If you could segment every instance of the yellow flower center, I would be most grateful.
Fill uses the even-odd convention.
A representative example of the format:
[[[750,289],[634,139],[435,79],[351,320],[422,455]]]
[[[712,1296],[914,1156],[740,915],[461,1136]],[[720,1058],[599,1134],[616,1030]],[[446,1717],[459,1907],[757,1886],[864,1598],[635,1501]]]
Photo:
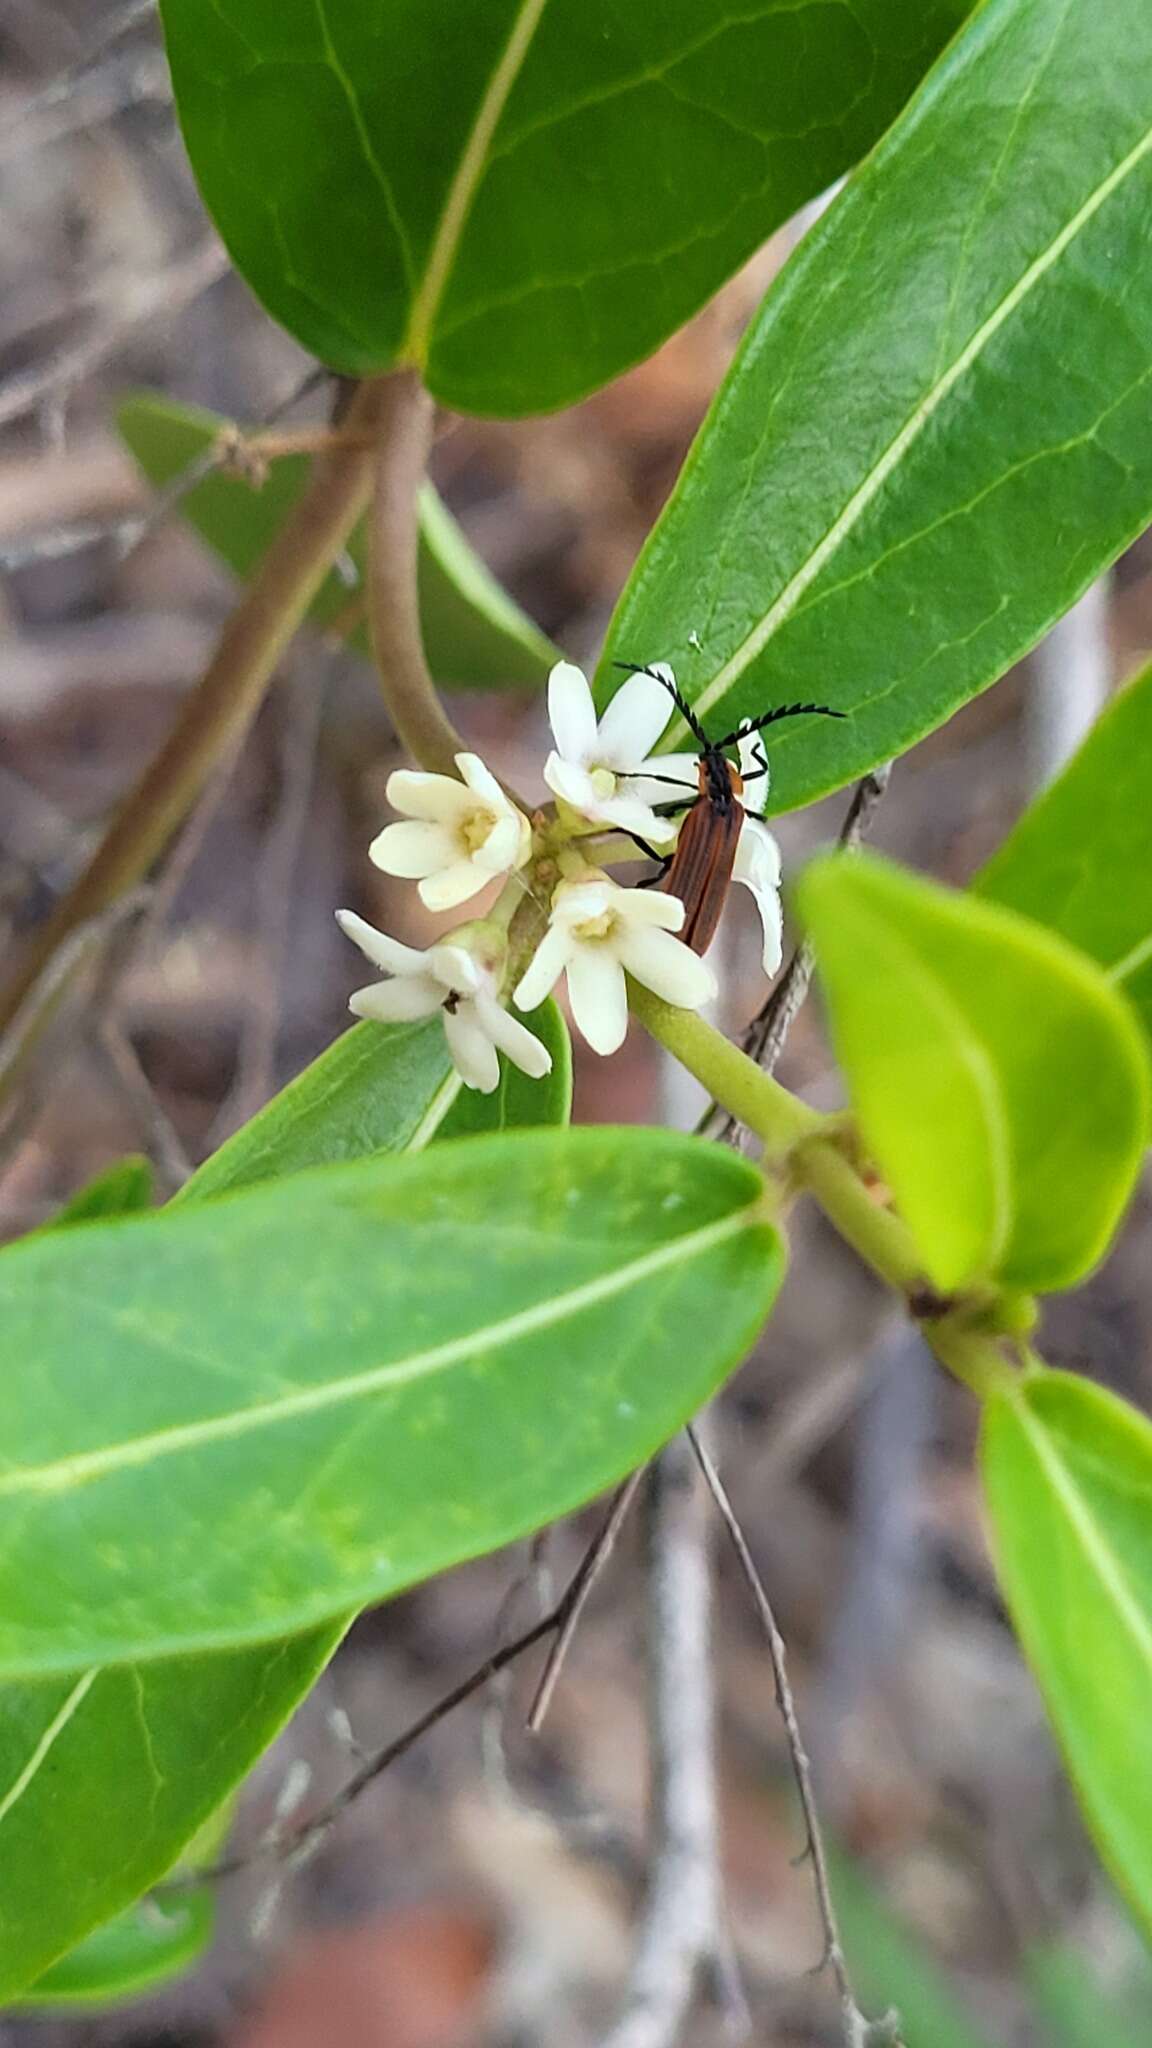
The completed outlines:
[[[617,776],[610,770],[603,767],[594,767],[590,772],[590,780],[596,796],[601,799],[607,799],[615,796],[617,785]]]
[[[609,908],[595,916],[581,921],[572,926],[572,936],[582,943],[600,943],[612,937],[618,928],[620,920],[617,910]]]
[[[457,835],[463,848],[470,858],[485,845],[491,834],[495,820],[491,811],[486,807],[477,807],[462,814],[457,825]]]

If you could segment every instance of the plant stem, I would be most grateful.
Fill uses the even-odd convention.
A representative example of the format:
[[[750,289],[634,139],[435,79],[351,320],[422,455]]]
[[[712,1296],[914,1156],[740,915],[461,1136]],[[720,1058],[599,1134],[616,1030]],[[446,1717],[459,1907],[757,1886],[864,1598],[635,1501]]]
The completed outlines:
[[[909,1231],[901,1219],[879,1203],[839,1147],[836,1124],[801,1103],[695,1012],[669,1005],[630,982],[630,1007],[645,1026],[709,1091],[715,1101],[762,1140],[764,1167],[786,1172],[793,1187],[812,1193],[837,1231],[879,1278],[901,1293],[938,1359],[980,1396],[1011,1374],[995,1325],[979,1326],[972,1310],[994,1308],[995,1297],[941,1300],[932,1288]]]
[[[797,1146],[820,1130],[825,1120],[761,1070],[756,1063],[695,1012],[670,1005],[635,982],[629,982],[629,999],[634,1013],[656,1039],[707,1088],[710,1094],[762,1140],[765,1165],[780,1166],[792,1156]]]
[[[433,416],[432,401],[413,369],[394,373],[383,386],[370,527],[368,617],[373,652],[385,701],[399,739],[423,769],[456,777],[456,755],[467,745],[444,713],[425,660],[419,614],[418,585],[419,492],[424,480]]]
[[[318,461],[309,484],[262,560],[240,604],[225,626],[214,655],[162,748],[121,805],[93,859],[56,906],[32,944],[18,974],[0,996],[0,1032],[9,1025],[65,939],[105,911],[147,873],[204,788],[217,762],[250,724],[274,669],[369,499],[375,465],[371,448],[340,446]],[[341,422],[346,434],[371,433],[384,426],[391,379],[361,385]]]

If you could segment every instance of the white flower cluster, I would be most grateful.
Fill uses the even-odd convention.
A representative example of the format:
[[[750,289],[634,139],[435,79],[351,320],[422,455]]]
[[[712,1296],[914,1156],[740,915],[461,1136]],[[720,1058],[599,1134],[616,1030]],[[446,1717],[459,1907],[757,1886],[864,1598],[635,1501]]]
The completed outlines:
[[[548,929],[512,994],[519,1010],[536,1009],[564,974],[573,1019],[592,1049],[607,1055],[621,1046],[627,1029],[626,973],[673,1005],[697,1009],[717,993],[712,969],[676,936],[685,922],[685,905],[674,895],[622,887],[571,850],[551,897]],[[548,709],[555,744],[543,772],[574,841],[590,827],[629,834],[663,851],[675,841],[679,823],[655,807],[694,800],[699,786],[695,754],[652,754],[672,715],[673,672],[665,665],[629,677],[598,722],[589,684],[580,668],[561,661],[549,676]],[[422,1019],[441,1009],[451,1057],[466,1085],[490,1093],[499,1083],[498,1049],[533,1078],[550,1071],[551,1057],[538,1039],[506,1010],[502,996],[508,949],[503,928],[484,919],[458,928],[425,952],[402,945],[350,911],[339,911],[340,928],[389,979],[353,993],[349,1004],[355,1014],[390,1022]],[[387,798],[404,819],[381,830],[369,849],[372,862],[389,875],[415,880],[426,908],[443,912],[468,902],[495,880],[512,876],[533,858],[533,827],[475,753],[455,756],[460,778],[402,770],[389,776]],[[755,812],[766,794],[767,771],[756,762],[753,741],[740,744],[746,810],[732,875],[753,890],[764,926],[764,970],[774,974],[781,958],[780,865],[775,840]],[[749,789],[761,782],[758,804]]]

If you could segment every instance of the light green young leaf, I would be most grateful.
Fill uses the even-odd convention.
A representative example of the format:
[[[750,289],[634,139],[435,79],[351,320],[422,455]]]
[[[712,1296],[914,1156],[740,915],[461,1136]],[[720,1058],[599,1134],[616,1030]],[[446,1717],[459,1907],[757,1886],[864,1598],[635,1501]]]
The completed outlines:
[[[418,579],[422,636],[430,671],[442,688],[540,687],[560,653],[519,608],[470,547],[459,526],[429,483],[421,492]],[[239,476],[214,471],[180,497],[179,511],[240,579],[248,578],[302,492],[310,466],[306,455],[287,455],[273,460],[259,489]],[[231,424],[220,415],[140,393],[121,404],[117,416],[120,433],[144,474],[158,488],[178,477],[211,448]],[[323,584],[310,612],[315,624],[326,629],[342,618],[350,644],[365,655],[370,651],[363,618],[353,616],[355,593],[333,572]],[[366,580],[366,535],[362,524],[353,535],[347,551],[358,570],[361,590]]]
[[[1034,802],[972,885],[977,892],[1050,926],[1098,961],[1152,1029],[1152,666],[1148,666],[1116,696],[1059,777]]]
[[[1012,1618],[1036,1677],[1100,1855],[1147,1932],[1152,1932],[1152,1776],[1146,1767],[1148,1707],[1152,1691],[1152,1424],[1117,1396],[1075,1375],[1039,1370],[995,1390],[985,1404],[982,1461],[998,1569]]]
[[[991,1278],[1032,1291],[1071,1286],[1102,1256],[1131,1193],[1148,1131],[1149,1079],[1145,1044],[1131,1009],[1091,961],[1043,928],[995,906],[942,889],[873,856],[823,858],[808,869],[799,889],[830,1007],[832,1033],[864,1138],[915,1238],[928,1277],[943,1291]]]
[[[778,705],[815,701],[849,714],[843,720],[795,719],[772,733],[773,810],[786,810],[838,787],[935,728],[1017,659],[1152,517],[1152,268],[1145,259],[1152,194],[1152,11],[1145,0],[987,0],[770,290],[618,607],[601,670],[601,702],[619,685],[612,659],[669,660],[712,733]],[[666,743],[683,745],[683,728],[673,722]]]
[[[11,1678],[265,1639],[379,1599],[463,1559],[500,1546],[592,1497],[653,1452],[737,1364],[774,1300],[784,1257],[762,1212],[760,1175],[715,1147],[659,1130],[585,1129],[472,1138],[413,1157],[329,1168],[168,1214],[57,1234],[11,1247],[0,1258],[0,1339],[7,1368],[0,1386],[0,1535],[9,1573],[0,1629],[0,1675]]]
[[[440,1017],[394,1026],[365,1021],[350,1028],[198,1169],[175,1200],[179,1202],[294,1173],[312,1166],[345,1162],[387,1151],[420,1151],[435,1138],[567,1122],[571,1103],[571,1048],[566,1026],[554,1003],[548,1001],[524,1020],[552,1053],[552,1072],[535,1082],[503,1060],[501,1085],[490,1097],[464,1087],[450,1060]]]
[[[149,1161],[141,1156],[129,1156],[115,1162],[75,1193],[45,1227],[53,1229],[78,1223],[147,1210],[153,1201],[153,1175]]]
[[[142,1902],[98,1929],[57,1962],[22,1995],[19,2002],[23,2011],[37,2012],[81,2007],[86,2009],[119,2002],[157,1988],[185,1971],[202,1955],[212,1938],[214,1917],[213,1899],[204,1893]]]
[[[856,0],[834,8],[803,0],[765,0],[726,17],[702,14],[697,0],[624,7],[616,0],[413,0],[365,9],[362,0],[287,7],[279,0],[163,0],[162,13],[183,135],[206,203],[240,271],[277,319],[319,358],[355,375],[416,362],[436,396],[459,410],[510,415],[561,407],[604,383],[664,341],[803,202],[824,189],[877,138],[965,11],[967,0]]]

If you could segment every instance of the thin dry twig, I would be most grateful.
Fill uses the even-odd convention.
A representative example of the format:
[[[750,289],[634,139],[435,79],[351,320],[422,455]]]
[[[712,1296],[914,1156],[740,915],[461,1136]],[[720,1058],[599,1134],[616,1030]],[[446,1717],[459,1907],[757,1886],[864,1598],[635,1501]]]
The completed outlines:
[[[492,1680],[532,1647],[563,1629],[571,1610],[584,1604],[589,1580],[601,1570],[604,1531],[599,1532],[589,1545],[558,1603],[512,1640],[500,1646],[389,1743],[366,1755],[361,1765],[322,1808],[290,1831],[274,1830],[252,1848],[227,1857],[207,1869],[166,1883],[157,1892],[186,1891],[242,1873],[267,1859],[289,1860],[324,1836],[364,1791],[454,1710],[490,1684]],[[619,1492],[609,1509],[609,1523],[617,1513]]]
[[[781,977],[743,1035],[742,1048],[770,1074],[774,1071],[792,1024],[807,995],[814,963],[811,947],[805,940],[793,953]],[[855,849],[865,836],[889,782],[891,764],[884,764],[859,780],[838,836],[837,845],[844,851]]]
[[[526,1719],[526,1727],[532,1734],[539,1734],[589,1597],[614,1552],[622,1528],[644,1475],[644,1468],[638,1468],[618,1489],[605,1522],[586,1558],[586,1572],[577,1596],[572,1599],[564,1620],[551,1647]]]
[[[803,1741],[787,1668],[787,1653],[764,1584],[718,1471],[697,1430],[689,1424],[686,1435],[725,1528],[742,1573],[749,1588],[767,1640],[778,1707],[783,1721],[806,1833],[805,1854],[810,1859],[826,1949],[817,1968],[832,1970],[840,2002],[845,2048],[902,2048],[891,2015],[873,2022],[863,2013],[855,1994],[847,1968],[831,1886],[826,1851],[813,1788],[811,1766]]]
[[[137,330],[154,319],[175,314],[221,279],[229,269],[229,256],[213,234],[158,275],[150,277],[122,295],[114,317],[37,367],[17,374],[0,387],[0,425],[12,422],[61,397],[115,356]]]
[[[331,378],[332,373],[321,366],[312,368],[263,414],[253,430],[224,432],[183,466],[164,486],[154,492],[144,510],[114,519],[92,520],[59,524],[0,546],[0,571],[17,571],[38,562],[61,559],[98,544],[112,545],[117,563],[122,565],[163,525],[185,497],[206,478],[235,464],[237,448],[275,423],[300,400]],[[322,434],[322,449],[331,447],[331,436]]]
[[[654,1843],[647,1900],[621,2013],[603,2048],[671,2048],[680,2036],[704,1976],[727,1993],[728,2018],[734,2039],[746,2036],[747,2016],[723,1936],[714,1755],[714,1682],[711,1637],[712,1578],[707,1499],[697,1484],[691,1449],[681,1436],[648,1467],[646,1505],[648,1609],[649,1722],[652,1751]]]

